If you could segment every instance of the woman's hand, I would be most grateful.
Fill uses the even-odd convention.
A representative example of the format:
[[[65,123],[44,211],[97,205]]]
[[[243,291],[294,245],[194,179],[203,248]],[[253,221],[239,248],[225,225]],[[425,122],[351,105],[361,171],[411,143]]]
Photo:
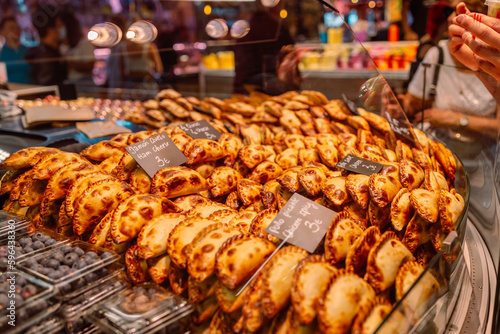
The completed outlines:
[[[430,109],[425,109],[423,113],[421,112],[416,113],[413,120],[416,123],[423,122],[421,121],[428,122],[434,127],[458,127],[462,114],[450,110],[446,110],[434,108],[428,108]]]

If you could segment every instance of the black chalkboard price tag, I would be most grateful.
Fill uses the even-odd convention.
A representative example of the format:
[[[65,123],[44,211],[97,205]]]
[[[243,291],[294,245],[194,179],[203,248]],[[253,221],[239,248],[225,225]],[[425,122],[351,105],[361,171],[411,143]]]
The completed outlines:
[[[166,133],[161,133],[151,137],[132,145],[126,147],[127,151],[146,172],[152,179],[156,172],[164,167],[178,166],[188,161],[187,159],[168,136]]]
[[[389,123],[391,129],[397,134],[413,142],[415,141],[412,130],[411,131],[412,126],[411,125],[402,111],[394,113],[398,115],[392,115],[388,112],[382,112],[381,115],[386,118]]]
[[[356,173],[360,174],[369,175],[380,172],[384,165],[379,163],[374,162],[370,160],[365,159],[349,154],[346,157],[336,164],[336,168],[337,167]]]
[[[282,240],[286,240],[289,243],[302,248],[311,253],[313,253],[323,239],[331,222],[338,213],[331,210],[299,194],[295,193],[288,201],[268,227],[267,226],[266,232],[273,235]]]
[[[209,122],[205,120],[201,120],[182,124],[178,125],[183,131],[194,139],[208,139],[216,141],[222,134],[214,128]]]

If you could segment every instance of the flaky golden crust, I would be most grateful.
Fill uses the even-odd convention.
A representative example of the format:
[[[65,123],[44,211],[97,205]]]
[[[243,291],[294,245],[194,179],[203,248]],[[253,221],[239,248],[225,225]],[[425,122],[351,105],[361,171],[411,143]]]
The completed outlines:
[[[4,169],[11,170],[15,170],[19,169],[30,168],[35,156],[39,153],[44,152],[51,152],[55,153],[61,152],[60,150],[51,148],[43,147],[28,147],[30,148],[25,148],[11,154],[0,164],[0,170]]]
[[[168,277],[168,273],[170,265],[170,260],[169,255],[165,254],[158,257],[151,259],[147,261],[148,267],[148,271],[151,278],[156,284],[162,284]]]
[[[259,267],[272,253],[276,249],[275,245],[265,239],[254,236],[250,234],[240,234],[225,241],[216,254],[215,273],[221,282],[229,288],[234,289],[246,278],[256,271]]]
[[[295,312],[301,324],[311,324],[316,317],[319,300],[324,293],[332,277],[336,273],[337,269],[329,264],[321,255],[311,255],[301,261],[295,271],[294,276],[291,293],[291,301]]]
[[[254,235],[258,237],[266,239],[274,243],[278,243],[280,240],[273,235],[269,234],[265,231],[268,226],[272,223],[274,219],[277,215],[279,211],[275,209],[267,209],[257,213],[251,224],[249,228],[249,232]]]
[[[100,172],[96,172],[78,176],[69,188],[67,192],[66,197],[64,200],[67,215],[73,218],[74,212],[74,204],[77,200],[88,187],[93,183],[102,180],[110,180],[117,179],[112,175],[104,174]]]
[[[191,164],[208,161],[213,161],[218,160],[224,157],[225,155],[223,150],[219,143],[215,141],[207,139],[195,139],[188,142],[185,146],[183,152],[188,159],[187,163]]]
[[[239,172],[229,167],[222,166],[216,168],[207,180],[210,191],[214,197],[222,196],[236,190],[237,184],[243,177]]]
[[[270,180],[276,179],[282,172],[283,170],[279,165],[273,162],[269,161],[263,161],[258,165],[254,168],[251,174],[248,178],[251,180],[261,183],[264,183]]]
[[[370,197],[370,190],[369,185],[370,177],[362,174],[351,174],[347,176],[346,182],[346,186],[347,190],[355,202],[360,205],[360,208],[367,209]]]
[[[368,208],[368,217],[370,222],[372,226],[375,226],[382,230],[389,224],[390,224],[390,220],[391,206],[387,205],[383,207],[378,206],[373,199],[371,199]]]
[[[387,175],[383,175],[379,173],[373,173],[369,178],[369,189],[372,200],[381,208],[385,207],[390,204],[401,188],[401,185],[397,179]]]
[[[103,161],[115,155],[120,156],[126,152],[125,145],[119,142],[109,140],[105,140],[98,143],[92,145],[84,149],[80,154],[84,157],[90,160]]]
[[[376,297],[376,298],[366,303],[361,306],[359,311],[353,322],[351,329],[351,334],[370,334],[375,332],[379,326],[384,320],[388,314],[392,311],[392,306],[390,302],[386,299],[381,297]]]
[[[105,243],[111,224],[111,219],[114,211],[110,211],[103,217],[98,225],[94,228],[90,237],[88,241],[89,243],[99,247],[103,247]],[[64,206],[61,207],[64,209]]]
[[[412,253],[408,249],[397,237],[395,233],[391,231],[387,231],[379,238],[377,242],[370,251],[367,263],[367,272],[366,279],[377,293],[378,292],[384,291],[393,285],[398,271],[401,265],[408,261],[414,260]]]
[[[149,274],[147,268],[147,264],[145,260],[139,259],[136,253],[136,244],[127,250],[125,256],[125,262],[127,270],[127,274],[128,276],[134,284],[144,283],[150,279]]]
[[[429,224],[417,214],[414,215],[408,224],[402,241],[408,248],[411,252],[415,252],[419,246],[424,244],[430,240],[431,236],[430,229],[432,225]]]
[[[77,162],[88,162],[85,158],[75,153],[60,152],[50,156],[47,156],[40,160],[33,168],[33,172],[32,179],[48,180],[58,169],[70,163]]]
[[[208,188],[206,179],[197,172],[186,167],[178,166],[174,167],[167,167],[160,170],[154,176],[152,181],[151,192],[157,194],[159,194],[168,198],[173,198],[185,195],[200,193]]]
[[[247,206],[252,204],[258,201],[260,201],[261,197],[260,193],[261,193],[262,186],[260,183],[247,179],[241,179],[237,184],[237,189],[238,197],[242,200],[243,205]]]
[[[370,226],[357,238],[347,253],[345,266],[347,270],[357,274],[363,277],[366,270],[366,267],[370,251],[376,243],[380,237],[380,230],[375,226]]]
[[[319,195],[323,192],[321,187],[323,183],[327,180],[327,176],[325,172],[322,168],[316,167],[306,167],[299,171],[298,178],[300,183],[304,188],[309,196],[314,197]]]
[[[451,191],[441,190],[438,202],[440,222],[442,227],[444,231],[449,232],[455,228],[462,213],[464,209],[465,205],[464,199],[461,195],[457,193],[455,189],[451,189]]]
[[[337,214],[329,226],[325,238],[325,259],[333,264],[343,261],[346,257],[350,248],[358,237],[362,234],[363,230],[351,216],[348,212],[343,211]]]
[[[75,162],[66,165],[62,167],[54,173],[48,181],[44,196],[47,200],[51,201],[65,197],[69,189],[73,183],[79,176],[96,172],[100,169],[87,162]]]
[[[406,226],[409,222],[414,212],[413,206],[411,205],[410,198],[410,193],[407,188],[402,188],[398,193],[393,200],[391,204],[391,210],[390,215],[391,221],[393,228],[397,231],[402,231]]]
[[[333,177],[331,178],[327,178],[322,185],[322,191],[325,196],[335,205],[340,207],[342,205],[351,201],[352,199],[347,191],[346,182],[346,177]]]
[[[436,193],[423,189],[414,189],[410,195],[410,200],[411,204],[420,217],[421,217],[426,221],[430,223],[436,223],[439,217],[439,209],[438,205],[439,195]]]

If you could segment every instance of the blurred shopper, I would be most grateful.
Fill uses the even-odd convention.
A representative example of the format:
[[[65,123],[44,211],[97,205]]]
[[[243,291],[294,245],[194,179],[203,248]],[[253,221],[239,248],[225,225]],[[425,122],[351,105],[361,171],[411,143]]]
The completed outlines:
[[[421,38],[427,32],[427,28],[430,23],[440,23],[444,21],[439,21],[431,22],[428,18],[429,10],[437,2],[434,0],[403,0],[402,6],[401,17],[401,21],[403,36],[404,40],[417,40]],[[411,14],[412,22],[410,23],[409,15]]]
[[[0,53],[0,62],[5,62],[7,71],[8,81],[16,83],[31,83],[30,74],[30,67],[25,60],[25,56],[28,50],[28,48],[21,44],[20,37],[21,39],[21,30],[15,16],[6,16],[0,22],[0,33],[4,38],[5,42]]]
[[[86,37],[83,32],[82,28],[78,19],[73,12],[67,11],[61,14],[61,18],[67,29],[67,35],[63,45],[67,51],[62,52],[65,56],[68,68],[68,79],[69,83],[78,84],[92,84],[92,71],[94,67],[95,58],[94,55],[94,46]]]
[[[404,105],[406,110],[415,122],[423,121],[428,123],[436,136],[445,142],[462,157],[467,157],[479,153],[479,145],[483,144],[488,145],[484,141],[484,136],[495,138],[500,127],[500,114],[499,107],[494,98],[481,83],[474,73],[464,68],[465,67],[450,51],[451,44],[449,40],[440,43],[444,58],[439,62],[439,47],[432,47],[422,61],[431,65],[440,63],[444,66],[431,66],[427,72],[425,85],[424,82],[424,65],[419,67],[413,79],[410,83]],[[467,0],[468,6],[479,12],[486,12],[486,7],[482,0]],[[450,25],[457,14],[453,11],[447,20]],[[435,95],[431,94],[431,87],[435,83]],[[437,80],[434,79],[435,69],[439,69]],[[424,98],[426,102],[423,106]]]
[[[59,49],[63,40],[67,37],[66,28],[60,17],[56,8],[50,8],[42,6],[37,9],[32,16],[33,24],[37,30],[40,40],[40,45],[29,49],[25,58],[30,64],[32,68],[31,75],[33,83],[40,85],[61,85],[67,78],[67,66],[65,61],[62,57]]]
[[[300,88],[295,86],[289,87],[282,86],[277,85],[277,69],[279,65],[278,55],[283,46],[289,45],[293,45],[294,41],[290,34],[288,29],[278,19],[275,13],[266,8],[258,8],[252,15],[249,21],[250,30],[247,35],[237,40],[237,44],[234,46],[235,62],[235,76],[233,84],[233,89],[234,93],[247,93],[252,90],[261,90],[269,94],[277,95],[287,90]],[[294,53],[290,53],[289,49],[283,57],[284,58],[289,55],[287,59],[296,63],[296,58]],[[270,10],[276,11],[277,6]],[[285,77],[284,72],[281,76]]]

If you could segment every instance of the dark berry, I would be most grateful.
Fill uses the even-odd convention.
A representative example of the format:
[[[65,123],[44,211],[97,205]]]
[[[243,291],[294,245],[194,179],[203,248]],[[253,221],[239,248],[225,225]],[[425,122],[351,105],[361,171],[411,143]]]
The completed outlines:
[[[85,254],[85,252],[79,247],[74,247],[73,250],[73,252],[77,254],[79,256],[81,256]]]
[[[25,286],[24,286],[21,293],[23,298],[26,300],[27,299],[33,296],[37,293],[37,289],[34,285],[30,284],[29,284]]]
[[[36,250],[44,248],[45,246],[43,242],[39,240],[38,240],[34,242],[32,246],[33,249]]]
[[[73,248],[70,246],[63,246],[61,249],[62,252],[66,254],[73,251]]]
[[[79,256],[75,253],[68,253],[64,256],[64,260],[63,263],[68,266],[72,266],[77,262],[79,261]]]
[[[60,262],[54,259],[51,259],[47,261],[46,267],[52,268],[54,269],[58,269],[60,266]]]
[[[65,259],[65,255],[62,252],[58,251],[59,252],[56,252],[52,255],[52,259],[56,260],[60,263],[63,263]]]

